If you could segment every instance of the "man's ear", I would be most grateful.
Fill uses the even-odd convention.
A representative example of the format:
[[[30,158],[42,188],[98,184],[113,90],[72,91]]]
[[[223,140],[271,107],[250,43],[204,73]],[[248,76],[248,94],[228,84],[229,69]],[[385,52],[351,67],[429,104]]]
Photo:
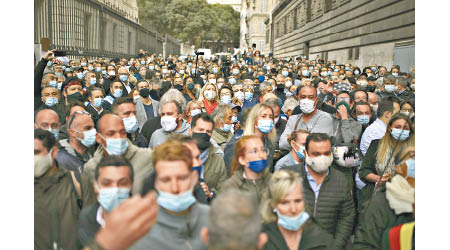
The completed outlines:
[[[207,246],[209,245],[209,233],[207,227],[203,227],[201,230],[200,235],[201,233],[201,238],[204,244]]]
[[[97,131],[96,138],[96,142],[99,144],[103,145],[103,138],[101,137],[100,136],[98,132]]]
[[[267,242],[268,240],[268,235],[265,233],[263,232],[259,234],[257,248],[258,250],[262,250]]]

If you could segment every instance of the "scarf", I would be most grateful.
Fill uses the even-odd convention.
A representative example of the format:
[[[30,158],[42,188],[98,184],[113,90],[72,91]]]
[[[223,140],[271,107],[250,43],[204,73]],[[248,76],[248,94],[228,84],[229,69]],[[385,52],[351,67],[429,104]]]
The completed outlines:
[[[208,114],[211,115],[215,108],[216,108],[218,104],[215,100],[211,106],[209,106],[209,105],[207,101],[208,100],[203,100],[203,104]]]
[[[396,215],[404,213],[413,213],[413,207],[412,205],[415,201],[414,196],[415,190],[403,177],[399,175],[395,175],[390,182],[386,182],[386,197],[388,201],[390,206],[394,211]]]

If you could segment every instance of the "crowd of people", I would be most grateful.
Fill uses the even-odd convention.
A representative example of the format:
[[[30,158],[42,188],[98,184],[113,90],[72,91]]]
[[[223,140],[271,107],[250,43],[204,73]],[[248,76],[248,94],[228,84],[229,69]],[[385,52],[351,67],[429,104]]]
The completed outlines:
[[[401,71],[397,64],[389,68],[374,64],[362,68],[348,63],[302,57],[276,58],[264,56],[250,48],[242,55],[217,57],[210,60],[190,56],[183,58],[172,54],[166,58],[140,50],[138,55],[132,58],[108,59],[99,57],[95,60],[55,57],[53,50],[46,53],[34,68],[34,249],[284,249],[414,249],[415,125],[415,70]]]

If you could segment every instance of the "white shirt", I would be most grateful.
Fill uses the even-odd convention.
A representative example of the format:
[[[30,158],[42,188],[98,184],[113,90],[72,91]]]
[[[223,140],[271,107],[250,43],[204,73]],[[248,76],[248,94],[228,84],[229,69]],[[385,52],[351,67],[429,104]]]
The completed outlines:
[[[102,228],[105,228],[105,223],[102,212],[103,212],[103,209],[100,205],[97,211],[97,215],[96,218],[97,222],[101,225]]]
[[[372,140],[380,139],[384,136],[386,132],[387,126],[384,122],[377,118],[377,120],[372,124],[368,127],[367,127],[362,136],[360,145],[360,149],[364,157]]]
[[[126,88],[128,93],[132,92],[131,91],[131,87],[129,83],[127,84],[123,83],[125,84],[123,84],[125,88]]]

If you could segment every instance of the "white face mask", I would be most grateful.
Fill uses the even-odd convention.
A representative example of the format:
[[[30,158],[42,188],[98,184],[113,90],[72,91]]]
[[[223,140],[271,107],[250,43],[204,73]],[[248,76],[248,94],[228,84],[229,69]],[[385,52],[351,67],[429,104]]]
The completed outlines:
[[[318,173],[322,173],[326,171],[332,163],[333,161],[333,155],[331,154],[328,156],[323,155],[316,157],[311,157],[306,154],[305,157],[305,161],[307,165],[311,167],[314,172]]]
[[[314,111],[315,107],[314,106],[314,101],[310,100],[306,98],[302,99],[301,98],[300,103],[299,101],[301,111],[306,114],[309,114]]]
[[[368,82],[364,80],[360,80],[362,81],[357,81],[357,85],[359,85],[363,87],[366,87],[368,84]]]
[[[291,81],[287,81],[285,84],[286,87],[288,88],[292,86],[292,82]]]
[[[35,155],[34,158],[34,177],[37,178],[41,177],[42,176],[50,169],[53,164],[53,160],[51,155],[52,151],[51,149],[48,155]]]
[[[211,83],[216,84],[216,79],[209,79],[208,81]]]
[[[204,91],[204,97],[208,100],[213,101],[216,96],[216,95],[215,91],[211,90],[206,90],[208,91]]]
[[[177,126],[176,119],[175,117],[170,116],[166,115],[161,118],[161,125],[164,131],[169,132],[173,131]]]

